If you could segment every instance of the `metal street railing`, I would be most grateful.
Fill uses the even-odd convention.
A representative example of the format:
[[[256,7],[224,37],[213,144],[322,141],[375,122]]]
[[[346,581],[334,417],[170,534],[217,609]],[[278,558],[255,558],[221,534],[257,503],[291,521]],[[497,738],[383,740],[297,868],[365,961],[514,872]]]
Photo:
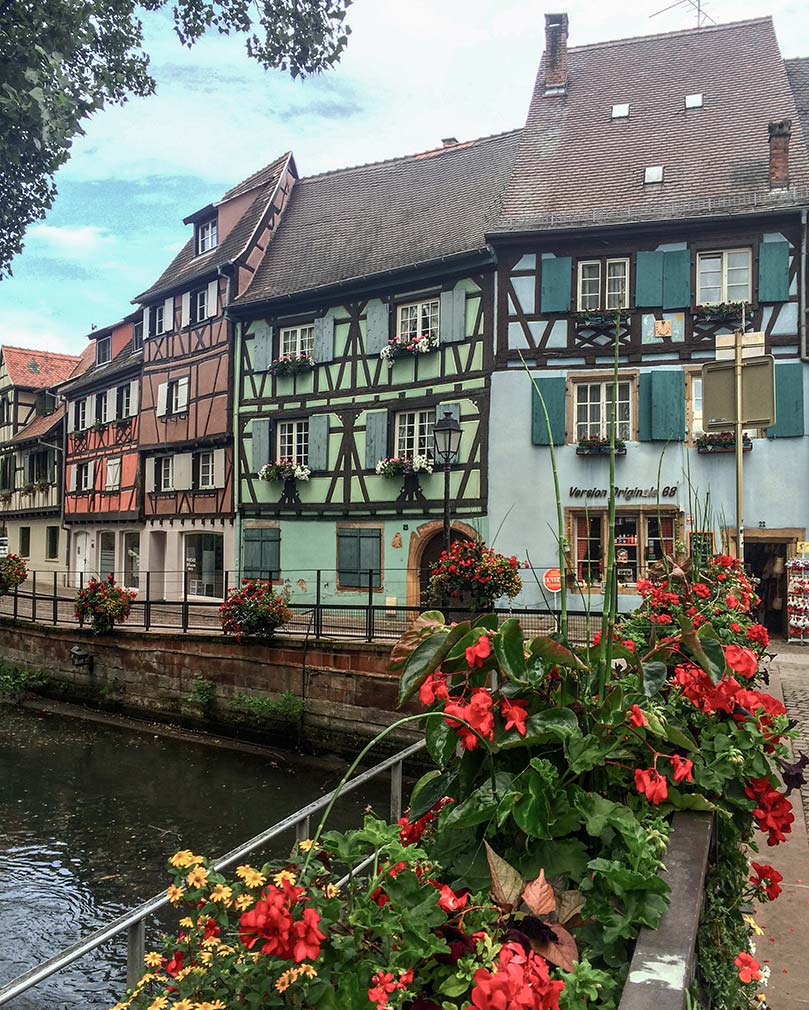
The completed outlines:
[[[170,904],[166,892],[162,892],[68,947],[58,954],[0,987],[0,1006],[4,1005],[122,933],[127,933],[127,986],[133,986],[144,972],[145,928],[147,919]],[[339,791],[335,788],[291,814],[219,858],[213,866],[218,871],[227,868],[286,832],[294,830],[298,841],[309,836],[311,817],[326,808]],[[425,749],[425,741],[419,741],[349,780],[340,791],[341,797],[390,771],[390,816],[392,821],[399,820],[402,812],[402,764]],[[351,869],[341,883],[360,872],[369,862],[365,861]]]

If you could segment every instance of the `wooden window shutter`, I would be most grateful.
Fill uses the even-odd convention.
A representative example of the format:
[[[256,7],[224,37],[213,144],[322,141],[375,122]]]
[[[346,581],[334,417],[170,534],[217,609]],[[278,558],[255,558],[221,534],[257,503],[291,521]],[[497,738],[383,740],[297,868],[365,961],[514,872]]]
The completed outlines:
[[[638,407],[638,441],[648,441],[652,439],[652,377],[650,372],[641,372],[639,376]]]
[[[636,275],[635,306],[640,307],[660,307],[663,303],[663,253],[659,251],[639,251],[636,255]]]
[[[190,323],[191,293],[189,292],[182,293],[181,306],[181,327],[183,328],[187,327]]]
[[[75,492],[77,484],[77,465],[73,464],[68,469],[68,479],[67,477],[68,489],[71,492]]]
[[[338,529],[337,536],[337,547],[338,581],[344,585],[354,586],[358,585],[359,567],[359,542],[358,529]]]
[[[379,588],[381,581],[381,531],[372,529],[359,529],[359,556],[360,586],[368,587],[368,571],[372,572],[373,584],[375,588]]]
[[[459,285],[451,291],[443,291],[440,296],[440,341],[444,343],[461,342],[466,338],[466,291]]]
[[[215,488],[223,488],[225,485],[225,448],[219,448],[214,450],[213,455],[213,483]]]
[[[243,535],[243,576],[247,578],[264,579],[271,579],[278,578],[280,574],[280,529],[273,527],[245,527]]]
[[[208,283],[206,301],[206,315],[208,318],[215,317],[218,313],[218,281],[215,279]]]
[[[163,322],[163,332],[172,332],[174,329],[174,300],[173,296],[166,299],[164,303]]]
[[[655,369],[650,373],[651,383],[651,439],[663,441],[683,441],[685,437],[685,372],[681,369]]]
[[[541,263],[541,313],[566,313],[570,311],[572,286],[572,257],[557,257],[555,258],[542,258]]]
[[[129,401],[129,416],[137,416],[139,404],[139,383],[137,379],[135,379],[130,382],[129,387],[130,394]]]
[[[252,371],[257,372],[265,372],[270,369],[272,362],[272,340],[273,332],[272,327],[263,320],[258,320],[253,325],[253,342]]]
[[[772,302],[787,301],[789,297],[789,244],[786,240],[785,241],[762,242],[759,247],[758,298],[759,302]]]
[[[180,491],[185,490],[190,490],[192,486],[192,467],[193,455],[190,453],[183,453],[174,455],[173,472],[174,477],[173,484],[174,490]]]
[[[156,413],[159,417],[165,416],[167,408],[167,397],[168,383],[162,383],[158,385]]]
[[[313,357],[317,364],[333,361],[334,356],[334,318],[329,316],[315,318],[314,323]]]
[[[804,366],[799,360],[784,362],[776,362],[775,367],[775,383],[776,423],[767,429],[767,438],[796,437],[803,436],[805,432],[804,393],[803,383],[804,375]]]
[[[189,396],[189,377],[186,376],[178,380],[178,407],[180,411],[187,409]]]
[[[150,316],[150,310],[148,306],[143,307],[143,335],[144,339],[148,338],[149,334]]]
[[[374,470],[378,461],[388,456],[388,410],[383,410],[366,411],[365,420],[366,429],[365,436],[365,467],[370,470]]]
[[[561,376],[535,378],[536,385],[545,404],[550,424],[550,439],[542,403],[532,382],[530,388],[532,416],[532,445],[561,445],[565,443],[566,429],[566,378]]]
[[[145,481],[147,493],[152,493],[156,491],[157,471],[158,462],[157,458],[151,458],[145,461]]]
[[[369,355],[379,355],[383,348],[389,343],[389,306],[377,300],[373,300],[368,303],[366,310],[366,328],[365,353]]]
[[[251,428],[252,442],[252,467],[254,476],[267,463],[271,462],[270,447],[270,420],[255,418],[252,422]]]
[[[87,463],[88,473],[88,478],[87,483],[89,491],[94,489],[95,467],[95,461],[90,459]]]
[[[67,433],[69,434],[75,431],[76,423],[76,415],[77,405],[76,400],[68,403],[65,409],[66,411],[66,417]]]
[[[328,471],[328,447],[330,414],[317,414],[309,417],[308,426],[308,448],[307,463],[311,470],[316,473]]]
[[[669,250],[664,252],[662,268],[663,280],[663,296],[662,305],[663,309],[685,308],[691,306],[691,258],[689,250]]]

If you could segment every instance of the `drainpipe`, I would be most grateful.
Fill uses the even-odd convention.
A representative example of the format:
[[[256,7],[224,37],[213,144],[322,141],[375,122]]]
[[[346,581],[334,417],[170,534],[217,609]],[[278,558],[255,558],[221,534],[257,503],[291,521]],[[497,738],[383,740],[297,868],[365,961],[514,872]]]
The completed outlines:
[[[226,280],[226,289],[224,303],[224,315],[228,326],[233,326],[233,381],[231,385],[232,405],[231,417],[232,443],[233,502],[235,518],[234,542],[234,586],[238,587],[241,580],[241,516],[238,508],[240,483],[239,468],[239,448],[237,443],[240,376],[239,370],[241,339],[241,324],[233,320],[229,314],[232,286],[232,267],[229,263],[226,269],[220,266],[217,271],[218,276],[224,276]]]
[[[807,285],[807,208],[801,210],[801,243],[800,266],[799,301],[800,355],[802,360],[807,360],[807,323],[806,319],[807,305],[806,289]]]

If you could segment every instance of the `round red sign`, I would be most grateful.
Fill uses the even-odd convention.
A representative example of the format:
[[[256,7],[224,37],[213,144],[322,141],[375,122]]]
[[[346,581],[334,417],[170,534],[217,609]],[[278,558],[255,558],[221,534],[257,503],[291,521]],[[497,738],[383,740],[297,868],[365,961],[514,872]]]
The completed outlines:
[[[553,568],[546,570],[543,576],[543,583],[548,592],[557,593],[561,591],[561,574],[559,568]]]

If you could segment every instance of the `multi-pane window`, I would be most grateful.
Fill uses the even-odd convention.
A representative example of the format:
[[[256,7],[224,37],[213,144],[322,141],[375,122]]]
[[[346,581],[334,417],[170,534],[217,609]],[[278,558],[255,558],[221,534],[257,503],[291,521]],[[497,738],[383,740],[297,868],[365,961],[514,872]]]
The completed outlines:
[[[52,474],[52,466],[51,455],[48,450],[42,450],[31,453],[28,457],[28,483],[50,482]]]
[[[132,335],[132,342],[133,350],[141,349],[143,345],[143,323],[141,319],[133,323]]]
[[[74,402],[74,426],[75,430],[82,430],[87,427],[86,410],[86,399],[81,399]]]
[[[214,475],[214,451],[205,451],[198,454],[198,488],[203,490],[214,488],[215,484]]]
[[[188,388],[189,382],[188,377],[170,381],[167,387],[167,412],[170,414],[178,414],[186,411],[188,404]]]
[[[314,325],[303,325],[292,327],[283,327],[280,332],[280,355],[311,355],[314,347]]]
[[[397,333],[400,339],[411,340],[429,336],[431,341],[437,342],[439,337],[439,299],[432,299],[424,301],[400,305],[398,309],[398,322]]]
[[[164,303],[160,303],[152,306],[149,315],[149,336],[155,336],[164,333]]]
[[[691,375],[691,436],[695,437],[703,432],[702,378],[698,375]]]
[[[155,484],[158,491],[163,492],[173,491],[174,469],[174,461],[172,456],[158,457],[155,461],[156,471],[155,478],[156,476]]]
[[[80,492],[90,490],[90,471],[88,462],[83,462],[76,465],[76,472],[75,489]]]
[[[433,429],[435,414],[433,409],[398,412],[395,416],[395,456],[411,458],[418,455],[425,456],[432,456],[433,446]]]
[[[101,578],[105,578],[111,574],[115,575],[115,533],[110,531],[106,531],[99,534],[99,566]]]
[[[184,540],[185,554],[185,570],[189,595],[216,597],[222,598],[224,589],[224,565],[223,536],[219,534],[201,533],[185,534]]]
[[[107,422],[108,418],[107,393],[105,392],[97,394],[95,400],[95,421],[98,423],[103,424]]]
[[[118,387],[116,393],[116,415],[119,420],[130,416],[131,402],[131,393],[130,384],[127,383]]]
[[[697,261],[697,304],[703,305],[719,303],[751,301],[751,270],[752,256],[750,248],[699,253]]]
[[[15,482],[15,457],[12,455],[5,455],[0,460],[0,490],[5,491],[10,491],[14,490]]]
[[[96,365],[103,365],[107,363],[111,360],[111,337],[107,336],[96,340]]]
[[[613,382],[602,382],[592,383],[582,382],[575,385],[576,435],[577,442],[587,438],[608,438],[610,413],[613,394]],[[632,439],[632,385],[630,381],[622,381],[617,384],[616,409],[616,437],[625,440]]]
[[[616,578],[619,584],[632,585],[648,574],[650,566],[674,553],[675,521],[673,514],[665,515],[625,512],[621,509],[615,517],[615,562]],[[607,513],[603,512],[579,513],[574,516],[574,557],[576,575],[579,582],[586,584],[600,583],[605,575],[609,523]]]
[[[57,560],[59,547],[59,533],[60,531],[58,526],[48,526],[46,529],[46,549],[45,556],[47,560]]]
[[[121,457],[116,457],[106,459],[105,490],[111,491],[120,489],[121,473]]]
[[[125,532],[123,536],[124,574],[124,585],[136,589],[139,585],[140,547],[140,534],[136,532]]]
[[[200,322],[206,319],[208,315],[207,306],[207,286],[191,292],[191,322]]]
[[[602,536],[602,518],[598,515],[580,515],[575,518],[575,556],[577,581],[588,584],[601,581],[602,576],[603,551]]]
[[[308,461],[308,419],[285,421],[279,423],[277,429],[277,459],[291,460],[297,465],[305,465]]]
[[[577,307],[579,311],[612,310],[628,307],[629,301],[629,258],[611,258],[605,259],[578,261],[578,286]]]
[[[197,234],[197,248],[198,254],[202,254],[216,248],[218,243],[218,238],[217,219],[213,218],[198,225]]]

